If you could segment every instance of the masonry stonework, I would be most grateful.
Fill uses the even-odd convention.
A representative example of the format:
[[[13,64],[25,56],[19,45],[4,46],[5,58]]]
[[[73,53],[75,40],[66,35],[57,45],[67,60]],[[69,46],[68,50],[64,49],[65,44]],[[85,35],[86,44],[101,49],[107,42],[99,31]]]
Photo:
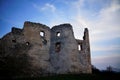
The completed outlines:
[[[24,25],[23,29],[20,29],[13,27],[11,32],[7,34],[3,37],[0,40],[0,50],[1,64],[2,62],[8,67],[12,67],[18,70],[17,72],[19,76],[21,74],[33,76],[51,74],[71,74],[88,73],[92,73],[91,68],[90,48],[89,37],[89,33],[87,28],[85,28],[83,39],[84,40],[75,39],[73,30],[71,25],[69,24],[63,24],[52,27],[51,29],[47,26],[39,23],[35,23],[26,21],[24,24]],[[11,58],[13,62],[10,64]]]

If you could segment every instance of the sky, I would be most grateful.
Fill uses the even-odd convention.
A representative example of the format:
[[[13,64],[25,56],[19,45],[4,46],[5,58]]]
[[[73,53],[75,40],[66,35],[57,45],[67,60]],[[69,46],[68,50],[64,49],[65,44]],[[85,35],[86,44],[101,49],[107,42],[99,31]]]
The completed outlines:
[[[25,21],[29,21],[39,23],[45,24],[51,28],[52,26],[61,24],[65,23],[69,23],[73,26],[74,34],[75,38],[80,39],[84,39],[82,38],[83,36],[84,28],[88,28],[89,30],[90,43],[91,53],[91,57],[92,65],[96,66],[97,68],[103,70],[104,68],[105,70],[107,66],[111,66],[115,68],[120,68],[120,0],[0,0],[0,38],[4,37],[2,36],[4,35],[11,31],[11,29],[12,27],[23,28],[23,25]]]

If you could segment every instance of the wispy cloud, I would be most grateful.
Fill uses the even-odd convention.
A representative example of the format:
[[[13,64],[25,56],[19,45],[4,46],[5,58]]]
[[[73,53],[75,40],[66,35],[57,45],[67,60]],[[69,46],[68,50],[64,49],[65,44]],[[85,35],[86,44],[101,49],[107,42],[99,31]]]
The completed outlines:
[[[55,12],[56,8],[55,6],[49,3],[47,3],[42,6],[36,5],[38,4],[33,3],[33,7],[40,11],[40,12],[43,11],[48,11]]]
[[[79,12],[78,15],[75,16],[76,24],[80,25],[82,24],[84,26],[89,28],[90,30],[91,36],[90,34],[91,39],[98,41],[99,40],[108,40],[112,38],[120,37],[119,33],[120,31],[120,23],[117,21],[120,21],[119,15],[120,11],[120,7],[119,9],[120,5],[119,4],[114,2],[115,3],[111,2],[111,4],[109,6],[105,7],[104,8],[100,10],[96,16],[97,18],[95,20],[91,19],[89,19],[85,16],[80,14]],[[112,36],[107,36],[109,35],[114,35]],[[80,35],[75,35],[78,36]]]
[[[115,38],[119,38],[118,37],[120,38],[120,22],[119,24],[120,18],[119,16],[120,12],[120,5],[116,2],[115,1],[111,2],[111,3],[108,7],[104,8],[100,11],[98,17],[99,15],[99,19],[95,22],[92,22],[93,26],[95,26],[94,30],[91,35],[94,40],[96,39],[97,40],[107,40]],[[112,36],[109,36],[110,35]]]
[[[51,4],[47,3],[40,9],[44,11],[45,10],[51,10],[53,13],[56,9],[55,6]]]

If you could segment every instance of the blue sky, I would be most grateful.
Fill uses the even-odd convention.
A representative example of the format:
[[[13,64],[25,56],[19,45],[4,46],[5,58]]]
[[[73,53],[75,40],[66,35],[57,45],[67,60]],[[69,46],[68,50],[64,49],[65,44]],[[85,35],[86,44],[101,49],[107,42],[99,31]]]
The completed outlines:
[[[23,28],[24,21],[38,22],[41,23],[48,25],[51,29],[52,26],[64,23],[68,23],[72,24],[74,31],[75,38],[82,39],[83,35],[84,28],[87,27],[89,30],[90,37],[91,51],[92,64],[96,66],[96,67],[100,69],[104,69],[109,65],[116,68],[120,68],[120,22],[120,0],[0,0],[0,37],[1,37],[12,30],[10,29],[13,27]]]

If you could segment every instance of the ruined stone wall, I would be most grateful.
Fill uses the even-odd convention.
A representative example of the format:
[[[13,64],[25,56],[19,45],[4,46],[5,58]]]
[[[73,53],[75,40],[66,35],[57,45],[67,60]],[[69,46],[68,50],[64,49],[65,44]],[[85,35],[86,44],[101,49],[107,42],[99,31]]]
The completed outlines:
[[[39,23],[25,22],[24,25],[23,29],[13,28],[12,27],[12,31],[4,36],[4,37],[0,39],[0,58],[1,56],[0,64],[4,63],[5,64],[7,68],[10,65],[15,65],[10,67],[14,67],[17,69],[19,69],[18,73],[18,75],[24,74],[25,75],[36,76],[46,74],[53,74],[51,73],[59,74],[78,73],[91,73],[91,65],[90,52],[89,37],[89,33],[87,27],[84,32],[83,40],[79,40],[74,38],[74,35],[72,27],[70,24],[63,24],[52,27],[52,29],[51,29],[47,26]],[[9,64],[11,60],[14,61],[14,64],[10,63],[12,64]],[[19,64],[19,68],[18,67]]]
[[[24,33],[25,38],[30,45],[31,43],[32,47],[28,52],[27,54],[29,54],[29,55],[32,59],[30,63],[32,63],[32,68],[36,70],[35,72],[38,72],[38,70],[40,74],[49,72],[50,65],[49,61],[49,57],[50,41],[50,28],[44,25],[38,23],[34,23],[34,24],[29,22],[25,22],[23,30],[23,35]]]
[[[79,56],[77,48],[77,44],[73,34],[72,27],[70,24],[65,24],[61,25],[55,26],[51,29],[51,35],[52,33],[51,38],[51,47],[50,51],[51,49],[50,55],[51,53],[51,60],[54,67],[58,73],[66,73],[79,72],[80,64],[78,56]],[[57,50],[56,52],[57,44],[60,43],[59,45],[60,47],[59,46],[60,50],[58,52]],[[61,36],[57,36],[58,32],[60,35]],[[55,63],[56,65],[53,64]]]

